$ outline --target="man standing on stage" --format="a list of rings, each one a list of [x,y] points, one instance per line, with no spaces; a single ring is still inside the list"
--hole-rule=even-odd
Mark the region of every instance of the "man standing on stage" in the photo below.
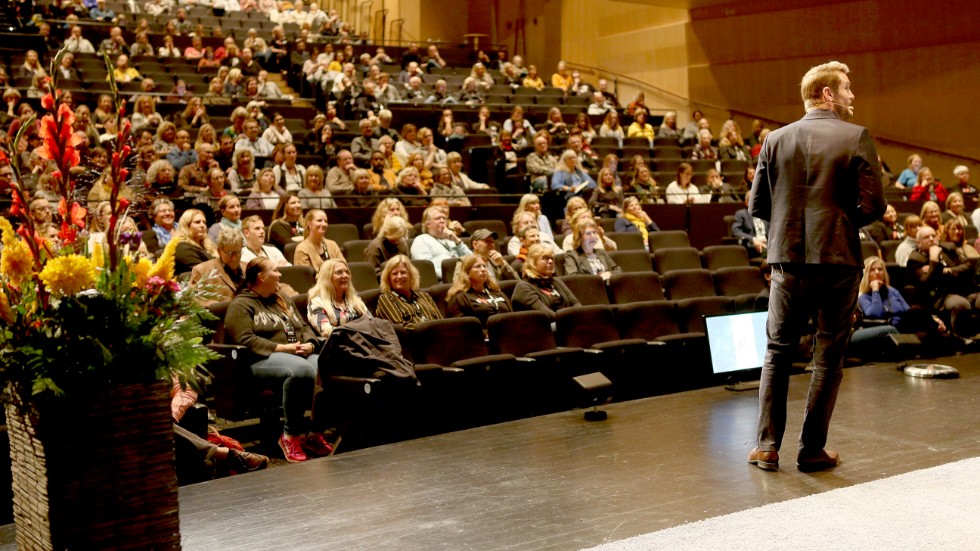
[[[750,210],[754,217],[769,221],[767,262],[772,268],[767,330],[768,346],[760,383],[760,410],[757,447],[749,454],[748,462],[766,470],[778,470],[778,453],[785,428],[789,371],[801,334],[811,316],[816,329],[813,373],[809,388],[797,460],[799,470],[807,472],[832,468],[840,462],[838,453],[823,449],[842,376],[842,362],[858,293],[863,257],[857,230],[882,216],[885,205],[876,150],[866,129],[845,121],[853,115],[853,98],[846,64],[830,62],[809,69],[801,83],[801,93],[807,113],[802,119],[769,134],[761,150],[751,193]]]

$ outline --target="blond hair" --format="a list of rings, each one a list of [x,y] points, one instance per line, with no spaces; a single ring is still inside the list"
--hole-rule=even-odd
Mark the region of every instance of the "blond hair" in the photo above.
[[[823,89],[830,87],[836,94],[842,80],[840,75],[849,73],[848,65],[835,61],[831,61],[821,65],[815,66],[808,70],[801,82],[801,97],[807,110],[823,103]]]

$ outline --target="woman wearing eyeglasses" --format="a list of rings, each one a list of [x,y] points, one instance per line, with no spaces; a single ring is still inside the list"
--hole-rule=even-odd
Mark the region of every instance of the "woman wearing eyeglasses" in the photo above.
[[[536,310],[545,312],[553,322],[557,311],[563,308],[577,306],[581,304],[568,287],[561,281],[555,278],[555,258],[554,253],[547,245],[535,244],[528,251],[527,260],[524,265],[524,279],[518,283],[514,290],[512,300],[515,311],[530,310]]]

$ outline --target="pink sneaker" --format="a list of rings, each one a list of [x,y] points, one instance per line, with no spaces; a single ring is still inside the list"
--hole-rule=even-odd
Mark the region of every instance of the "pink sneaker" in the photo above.
[[[333,448],[326,440],[322,433],[316,432],[312,432],[301,439],[302,449],[309,455],[315,457],[323,457],[328,456],[333,452]]]
[[[283,434],[278,442],[280,447],[283,451],[286,460],[291,463],[302,462],[307,460],[308,456],[304,453],[302,443],[302,437],[290,436]]]

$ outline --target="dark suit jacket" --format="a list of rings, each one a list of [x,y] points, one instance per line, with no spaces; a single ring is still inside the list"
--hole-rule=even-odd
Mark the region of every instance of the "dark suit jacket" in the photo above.
[[[752,248],[752,239],[756,238],[756,231],[752,215],[749,213],[748,209],[741,209],[735,213],[735,220],[732,225],[732,235],[738,239],[739,243],[746,247]],[[765,232],[768,237],[769,229],[769,221],[764,221]]]
[[[574,275],[581,274],[592,275],[592,269],[586,255],[580,247],[579,249],[565,252],[565,275]],[[622,269],[609,256],[604,249],[594,249],[594,252],[606,270],[615,273],[621,273]]]
[[[767,263],[816,263],[863,266],[858,230],[881,217],[885,209],[885,201],[880,179],[880,168],[875,147],[866,129],[840,120],[833,111],[813,109],[800,120],[769,134],[761,150],[750,201],[750,212],[754,216],[770,222]]]

